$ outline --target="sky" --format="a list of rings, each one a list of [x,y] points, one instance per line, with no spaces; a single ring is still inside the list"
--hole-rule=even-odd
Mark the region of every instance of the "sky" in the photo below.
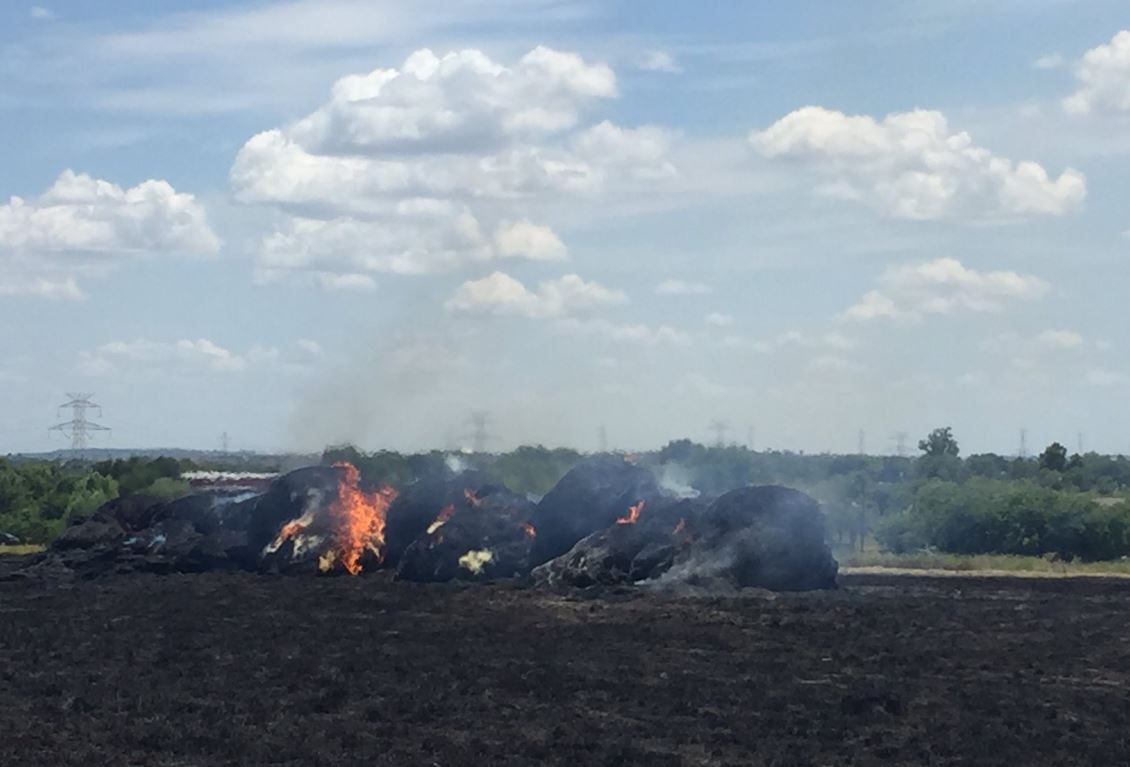
[[[813,0],[803,3],[598,2],[585,0],[231,1],[112,0],[31,5],[12,0],[0,8],[0,453],[59,449],[70,443],[47,427],[70,418],[67,392],[92,394],[97,446],[216,448],[259,450],[315,450],[333,442],[405,450],[467,447],[471,412],[487,412],[492,450],[530,444],[645,450],[681,437],[710,442],[723,422],[726,441],[810,452],[894,452],[900,432],[911,446],[932,427],[951,425],[964,452],[1017,452],[1022,428],[1032,452],[1056,439],[1074,449],[1130,453],[1130,327],[1124,302],[1130,288],[1130,17],[1124,0]]]

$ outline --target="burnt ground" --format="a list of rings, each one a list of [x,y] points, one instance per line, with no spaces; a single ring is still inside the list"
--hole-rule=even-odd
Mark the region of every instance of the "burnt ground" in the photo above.
[[[0,765],[473,765],[1024,764],[1126,764],[1130,750],[1130,581],[848,576],[839,592],[680,599],[630,592],[570,597],[509,585],[425,586],[390,582],[383,577],[313,578],[213,574],[190,576],[126,576],[70,585],[0,583]]]

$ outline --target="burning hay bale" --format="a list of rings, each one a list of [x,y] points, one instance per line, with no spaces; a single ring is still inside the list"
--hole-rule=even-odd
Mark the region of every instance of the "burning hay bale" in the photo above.
[[[717,499],[698,522],[701,535],[666,577],[688,579],[716,576],[726,577],[737,586],[753,586],[776,590],[835,589],[838,566],[826,541],[824,519],[818,503],[805,493],[781,486],[753,486],[730,491]]]
[[[309,483],[301,514],[284,523],[261,551],[261,564],[265,569],[288,571],[344,572],[355,575],[365,569],[380,566],[385,553],[385,527],[389,508],[397,496],[397,490],[385,485],[368,492],[359,487],[359,473],[352,464],[342,463],[332,466],[336,476],[331,486]],[[253,524],[270,526],[272,515],[264,513],[253,513]],[[298,500],[292,492],[290,501]]]
[[[610,526],[586,536],[565,553],[535,568],[532,574],[535,580],[543,585],[585,588],[590,586],[632,583],[655,578],[670,569],[679,553],[693,538],[692,525],[702,510],[701,504],[690,500],[677,501],[662,499],[648,504],[645,500],[633,504]]]
[[[648,582],[670,585],[741,587],[754,586],[777,590],[801,590],[835,588],[837,565],[825,541],[823,519],[817,503],[805,494],[781,486],[746,487],[723,495],[706,509],[694,501],[661,502],[630,511],[614,525],[585,537],[564,554],[534,569],[534,580],[542,585],[580,587]]]
[[[403,552],[397,568],[397,579],[424,582],[441,582],[453,580],[486,580],[498,578],[523,576],[529,572],[529,558],[536,531],[530,520],[535,507],[528,500],[498,485],[483,485],[476,492],[466,488],[460,497],[442,506],[425,529]]]
[[[395,569],[406,549],[427,532],[444,509],[451,508],[451,513],[467,503],[467,493],[477,496],[491,494],[485,489],[491,486],[490,479],[479,471],[464,471],[447,480],[423,480],[404,487],[389,509],[386,530],[385,564]]]
[[[531,554],[531,564],[538,565],[566,553],[582,538],[612,525],[638,502],[654,503],[663,496],[654,476],[650,471],[618,458],[594,458],[580,463],[566,474],[540,501],[531,521],[538,533]]]
[[[89,577],[118,572],[193,572],[223,569],[241,569],[280,572],[358,572],[365,566],[377,566],[381,561],[385,515],[395,492],[386,487],[367,492],[359,488],[357,470],[349,464],[328,467],[312,467],[298,470],[277,480],[265,494],[242,500],[206,494],[189,496],[168,502],[142,498],[117,499],[104,505],[90,517],[67,529],[29,567],[25,574]]]

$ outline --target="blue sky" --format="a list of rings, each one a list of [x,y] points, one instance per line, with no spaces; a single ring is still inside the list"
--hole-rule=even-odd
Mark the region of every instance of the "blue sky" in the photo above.
[[[738,441],[755,425],[758,447],[853,451],[861,428],[871,452],[892,450],[891,434],[951,424],[966,451],[1015,451],[1021,426],[1035,448],[1054,440],[1104,451],[1130,452],[1126,259],[1130,253],[1130,17],[1123,2],[1079,0],[755,3],[595,2],[560,0],[388,3],[359,2],[107,2],[5,3],[0,14],[0,373],[2,452],[63,447],[47,430],[66,391],[94,391],[114,447],[214,447],[225,430],[236,448],[313,449],[333,440],[404,449],[460,446],[470,410],[489,410],[499,449],[530,441],[595,449],[601,425],[615,448],[651,447],[681,436],[707,440],[710,421],[724,418]]]

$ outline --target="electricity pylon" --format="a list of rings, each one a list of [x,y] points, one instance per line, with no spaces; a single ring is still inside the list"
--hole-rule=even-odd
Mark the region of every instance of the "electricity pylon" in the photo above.
[[[89,433],[99,431],[110,431],[109,428],[88,420],[86,416],[87,411],[97,409],[99,418],[103,414],[100,406],[89,400],[94,394],[69,392],[65,394],[70,400],[58,407],[59,414],[64,408],[70,408],[72,412],[72,420],[49,427],[49,431],[58,431],[71,440],[73,457],[81,457],[89,442]]]

